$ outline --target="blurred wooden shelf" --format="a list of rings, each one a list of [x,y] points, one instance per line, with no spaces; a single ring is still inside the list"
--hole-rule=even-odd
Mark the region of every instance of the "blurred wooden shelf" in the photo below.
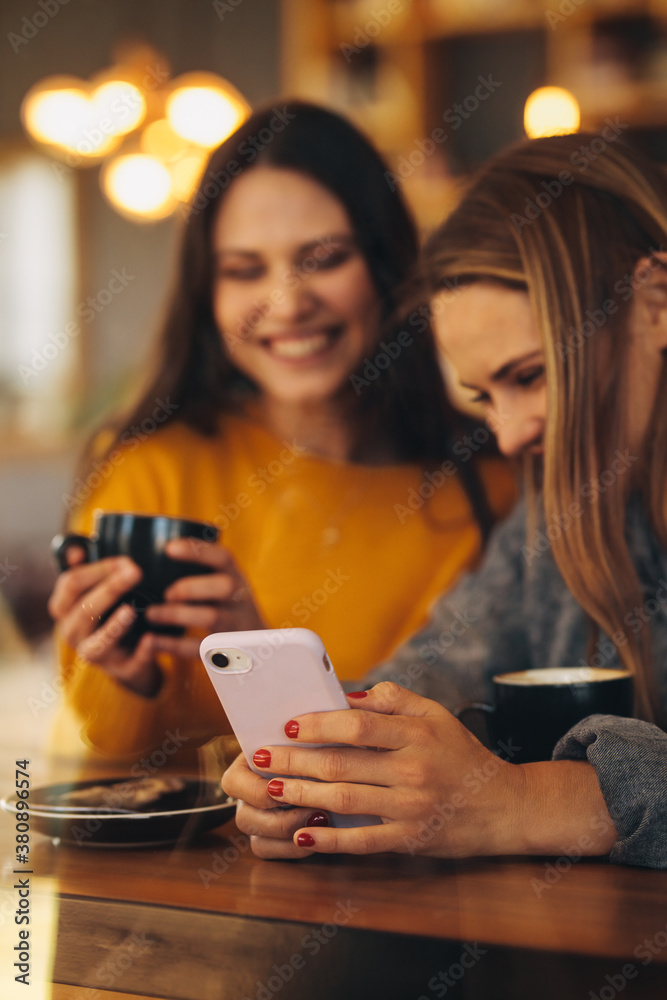
[[[667,0],[381,0],[283,0],[283,90],[291,95],[323,103],[344,113],[369,135],[388,160],[392,171],[412,156],[413,169],[405,186],[422,227],[434,225],[433,208],[452,204],[452,177],[467,173],[498,148],[523,137],[523,104],[534,88],[545,85],[561,85],[574,93],[582,110],[582,127],[593,132],[604,127],[607,116],[627,121],[631,130],[661,133],[648,151],[667,161]],[[481,78],[499,81],[497,94],[474,116],[474,127],[453,128],[434,156],[419,158],[425,142],[449,111],[468,99],[472,107],[476,85]]]
[[[495,0],[423,0],[423,13],[424,37],[441,37],[445,35],[474,34],[542,27],[545,23],[545,8],[556,7],[561,0],[550,3],[546,0],[506,0],[502,3]]]
[[[630,120],[633,127],[639,128],[667,126],[667,78],[663,81],[630,81],[608,85],[604,90],[578,89],[577,94],[581,110],[583,122],[590,122],[593,126],[608,117],[624,116]]]

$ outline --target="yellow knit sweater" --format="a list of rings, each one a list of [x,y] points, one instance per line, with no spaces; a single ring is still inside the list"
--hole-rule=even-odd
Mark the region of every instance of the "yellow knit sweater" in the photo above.
[[[358,678],[384,659],[423,624],[433,601],[476,561],[480,551],[480,535],[458,476],[446,466],[429,481],[420,466],[363,466],[328,460],[305,452],[289,441],[279,440],[247,418],[225,417],[216,438],[205,438],[177,421],[137,443],[134,437],[74,488],[69,500],[72,530],[88,533],[94,528],[94,510],[163,514],[213,522],[246,577],[267,627],[306,626],[321,635],[340,679]],[[229,728],[201,662],[160,658],[166,679],[157,697],[146,699],[128,690],[60,644],[66,699],[81,721],[84,742],[108,755],[125,756],[161,746],[169,733],[177,733],[191,749]],[[493,511],[500,517],[509,512],[516,495],[514,478],[502,460],[485,459],[480,467]]]

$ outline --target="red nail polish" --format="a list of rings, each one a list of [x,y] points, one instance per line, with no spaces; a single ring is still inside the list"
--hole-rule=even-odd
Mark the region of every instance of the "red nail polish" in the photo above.
[[[253,761],[256,766],[260,768],[269,768],[271,761],[271,753],[265,749],[259,749],[253,756]]]
[[[358,691],[354,692],[348,692],[347,697],[355,699],[365,698],[369,692],[366,691]]]
[[[267,788],[270,794],[275,797],[282,797],[284,788],[284,784],[282,780],[276,779],[272,779],[268,784]]]
[[[328,815],[323,812],[319,811],[312,814],[307,820],[305,825],[309,827],[317,826],[322,827],[327,827],[331,824]]]
[[[305,847],[311,847],[315,845],[315,840],[310,834],[306,833],[300,833],[297,837],[297,842],[298,846]]]
[[[298,736],[299,730],[299,724],[295,721],[289,721],[285,726],[285,732],[288,737],[294,739]]]

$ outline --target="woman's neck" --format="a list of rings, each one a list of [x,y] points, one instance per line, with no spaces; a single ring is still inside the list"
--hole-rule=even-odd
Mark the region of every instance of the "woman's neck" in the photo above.
[[[262,395],[252,403],[250,410],[269,432],[278,437],[290,441],[308,452],[333,460],[374,465],[389,464],[396,461],[395,453],[381,433],[360,434],[358,417],[350,405],[341,401],[331,401],[327,403],[293,404]]]

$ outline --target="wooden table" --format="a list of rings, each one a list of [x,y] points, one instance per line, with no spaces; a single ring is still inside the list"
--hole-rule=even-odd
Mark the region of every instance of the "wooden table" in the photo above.
[[[324,857],[294,863],[258,861],[231,822],[190,847],[117,851],[58,846],[35,832],[31,846],[33,983],[27,988],[14,982],[13,948],[17,941],[13,816],[0,815],[0,1000],[127,1000],[150,997],[166,1000],[328,1000],[432,1000],[437,997],[477,1000],[592,1000],[667,1000],[667,872],[615,867],[603,861],[556,859],[494,859],[451,862],[386,855],[368,858]],[[53,761],[42,745],[53,718],[52,707],[31,709],[30,697],[42,699],[51,690],[49,670],[18,663],[13,670],[0,671],[0,792],[5,795],[14,785],[14,760],[31,756],[32,787],[80,776],[72,760]]]
[[[435,997],[516,1000],[607,1000],[617,996],[655,1000],[667,999],[667,872],[622,868],[598,860],[492,859],[452,862],[385,855],[368,858],[324,857],[298,862],[266,862],[254,858],[232,822],[188,847],[117,851],[58,846],[38,836],[33,843],[33,892],[55,893],[57,933],[52,975],[54,1000],[111,1000],[133,996],[185,1000],[313,1000],[431,1000]]]

